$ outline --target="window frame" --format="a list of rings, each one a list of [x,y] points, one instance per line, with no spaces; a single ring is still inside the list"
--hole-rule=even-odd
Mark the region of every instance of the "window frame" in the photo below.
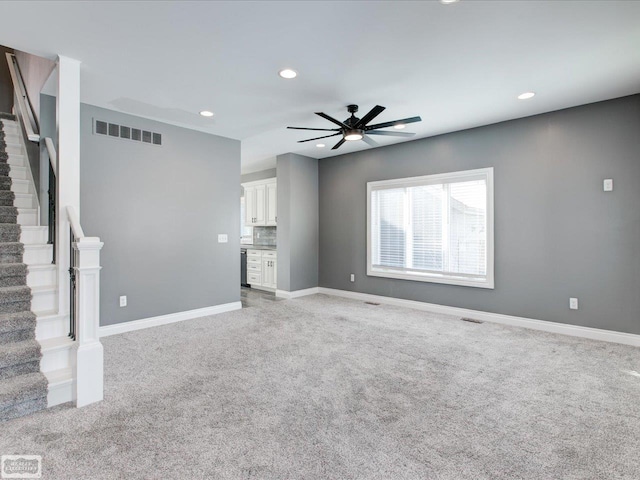
[[[452,172],[421,176],[367,182],[367,225],[366,229],[367,241],[367,276],[398,279],[433,283],[491,289],[495,289],[494,274],[494,190],[493,167]],[[478,180],[479,179],[486,179],[487,194],[486,209],[486,256],[487,262],[484,280],[462,275],[461,276],[420,271],[412,269],[399,269],[392,267],[373,267],[372,262],[372,232],[371,201],[372,191],[391,188],[403,188],[417,186]]]

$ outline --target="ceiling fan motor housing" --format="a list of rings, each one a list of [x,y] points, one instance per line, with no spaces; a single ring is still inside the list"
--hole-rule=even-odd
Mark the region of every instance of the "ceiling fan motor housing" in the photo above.
[[[350,114],[351,112],[351,116],[344,121],[344,125],[345,124],[351,127],[354,127],[360,119],[354,115],[358,110],[358,105],[352,104],[347,106],[347,109]]]

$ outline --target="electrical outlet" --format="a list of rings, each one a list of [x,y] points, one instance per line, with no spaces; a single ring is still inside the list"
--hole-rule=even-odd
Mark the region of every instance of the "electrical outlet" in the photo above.
[[[578,300],[579,299],[571,297],[573,298],[570,298],[569,307],[570,309],[577,310],[578,308]]]
[[[228,235],[226,234],[218,234],[218,243],[227,243],[228,241]]]
[[[355,282],[355,274],[351,273],[353,274],[350,274],[350,280],[351,282]]]
[[[125,296],[120,296],[119,299],[119,306],[122,307],[126,307],[127,305],[127,297]]]
[[[613,191],[613,179],[605,179],[603,182],[603,189],[605,192],[609,192]]]

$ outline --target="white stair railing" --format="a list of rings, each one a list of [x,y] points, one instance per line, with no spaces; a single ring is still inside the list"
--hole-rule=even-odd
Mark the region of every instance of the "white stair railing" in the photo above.
[[[85,237],[75,209],[71,206],[67,206],[66,210],[71,232],[70,241],[71,266],[70,271],[71,278],[70,321],[71,334],[76,340],[76,351],[74,369],[74,377],[76,384],[76,405],[80,407],[103,400],[103,347],[99,340],[100,304],[100,251],[103,245],[98,237]]]

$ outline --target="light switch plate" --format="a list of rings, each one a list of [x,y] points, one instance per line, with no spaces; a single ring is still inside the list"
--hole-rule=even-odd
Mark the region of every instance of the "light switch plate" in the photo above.
[[[228,241],[228,235],[226,234],[218,234],[218,243],[227,243]]]
[[[613,191],[613,179],[605,179],[603,182],[603,189],[605,192],[609,192]]]

